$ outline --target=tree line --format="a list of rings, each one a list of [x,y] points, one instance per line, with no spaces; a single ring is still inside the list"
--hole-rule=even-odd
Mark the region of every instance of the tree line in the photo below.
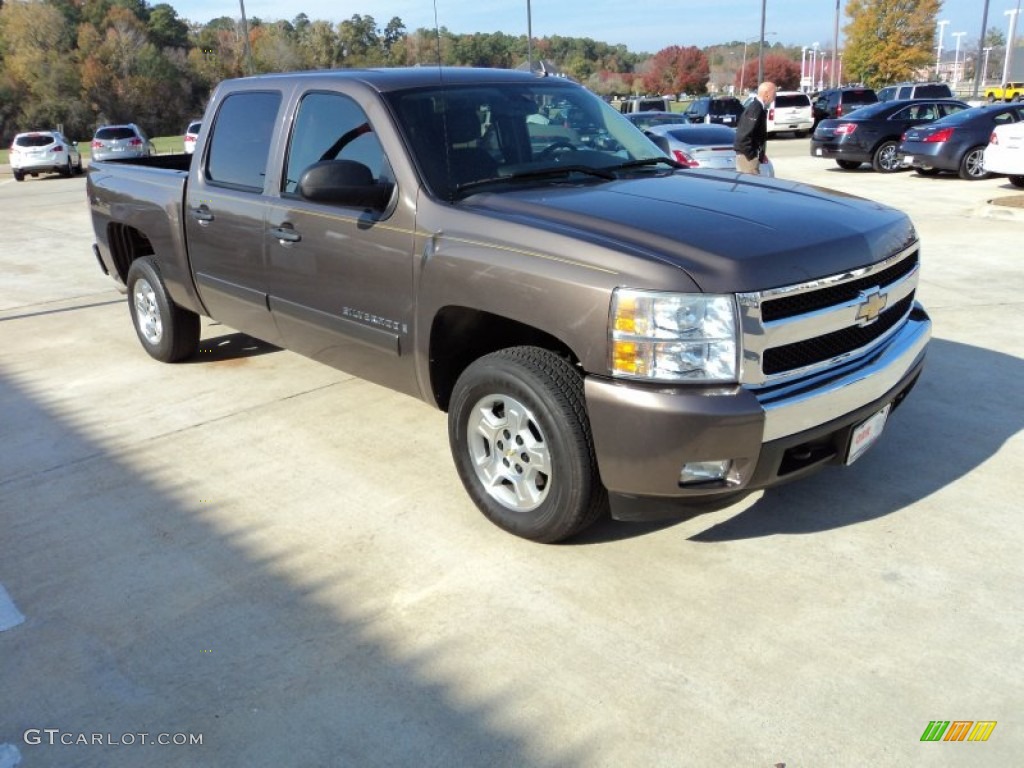
[[[134,121],[152,136],[180,133],[189,120],[201,115],[212,88],[225,78],[272,71],[414,65],[444,65],[513,68],[528,60],[527,37],[499,33],[453,34],[445,28],[408,31],[397,16],[381,27],[372,16],[357,14],[337,24],[308,18],[303,12],[290,21],[250,19],[245,30],[240,19],[221,17],[202,25],[187,21],[167,2],[151,6],[144,0],[0,0],[0,141],[7,142],[19,131],[61,126],[68,136],[80,139],[91,135],[97,124]],[[577,80],[605,89],[631,90],[635,83],[623,81],[621,73],[633,73],[648,56],[591,39],[553,36],[533,41],[533,58],[557,62],[560,69]]]

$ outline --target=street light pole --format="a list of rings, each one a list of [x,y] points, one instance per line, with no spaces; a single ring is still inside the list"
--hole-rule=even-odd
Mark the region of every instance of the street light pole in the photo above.
[[[955,54],[953,74],[953,79],[954,87],[959,83],[960,77],[960,71],[959,54],[961,38],[967,33],[964,32],[959,32],[951,34],[956,40]]]
[[[528,33],[527,41],[528,59],[528,69],[531,74],[533,71],[532,44],[532,22],[531,5],[530,0],[527,0],[527,11]]]
[[[946,25],[950,23],[948,20],[938,21],[939,31],[939,39],[937,47],[936,62],[936,80],[941,80],[940,69],[943,39],[944,30]]]
[[[1010,17],[1009,28],[1002,80],[1002,84],[1009,82],[1010,72],[1010,67],[1012,59],[1012,52],[1015,36],[1015,31],[1017,15],[1020,11],[1019,6],[1018,8],[1005,11],[1004,14]]]
[[[988,52],[991,48],[984,48],[989,8],[989,0],[985,0],[981,27],[981,31],[978,42],[978,49],[975,61],[977,62],[981,60],[983,50],[985,54],[985,65],[984,70],[980,70],[976,65],[972,95],[974,99],[978,97],[983,78],[987,79]]]
[[[764,51],[765,33],[766,11],[766,4],[767,0],[762,0],[759,46],[758,74],[757,81],[758,87],[764,80]]]

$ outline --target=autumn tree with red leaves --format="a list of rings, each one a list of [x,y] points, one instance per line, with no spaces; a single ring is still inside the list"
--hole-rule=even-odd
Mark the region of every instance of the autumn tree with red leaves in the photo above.
[[[783,55],[775,54],[769,54],[764,57],[764,80],[774,82],[779,90],[797,90],[800,83],[800,64]],[[748,61],[742,72],[737,71],[734,82],[739,95],[741,87],[744,93],[753,91],[757,89],[758,61],[756,57]]]
[[[649,62],[649,67],[642,80],[644,87],[648,93],[669,94],[677,94],[681,92],[694,93],[706,93],[709,76],[709,65],[707,57],[704,52],[693,46],[687,47],[671,46],[656,53]]]

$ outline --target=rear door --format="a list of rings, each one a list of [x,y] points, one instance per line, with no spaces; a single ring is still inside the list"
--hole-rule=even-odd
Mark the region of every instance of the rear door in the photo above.
[[[238,90],[226,96],[219,105],[201,158],[189,181],[184,212],[186,240],[198,290],[210,316],[230,326],[270,342],[279,342],[280,336],[268,307],[264,245],[264,212],[267,205],[265,188],[269,155],[283,95],[279,90]]]

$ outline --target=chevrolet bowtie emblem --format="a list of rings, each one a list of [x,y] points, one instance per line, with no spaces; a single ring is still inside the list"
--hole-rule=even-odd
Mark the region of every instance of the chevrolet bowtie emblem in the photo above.
[[[861,293],[862,302],[859,306],[857,311],[856,318],[859,326],[866,326],[876,321],[886,306],[888,297],[887,294],[881,294],[878,288],[874,288],[869,291]]]

